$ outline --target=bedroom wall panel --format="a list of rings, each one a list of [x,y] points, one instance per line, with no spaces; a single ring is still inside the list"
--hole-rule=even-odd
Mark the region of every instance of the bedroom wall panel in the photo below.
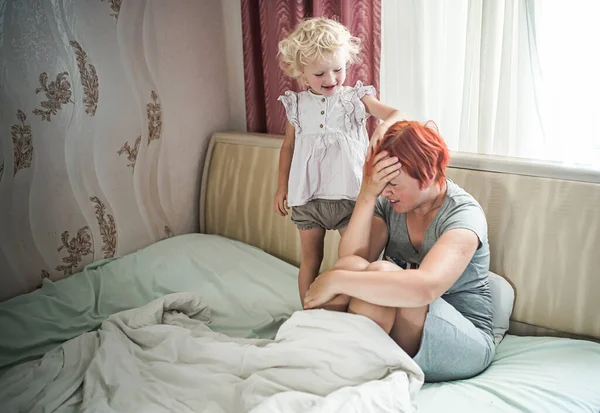
[[[218,0],[177,0],[175,8],[171,2],[143,0],[130,1],[6,0],[0,7],[0,278],[0,300],[32,290],[45,278],[57,280],[77,272],[86,264],[100,259],[118,257],[172,235],[197,231],[198,202],[202,164],[210,136],[214,131],[228,129],[230,120],[222,3]]]

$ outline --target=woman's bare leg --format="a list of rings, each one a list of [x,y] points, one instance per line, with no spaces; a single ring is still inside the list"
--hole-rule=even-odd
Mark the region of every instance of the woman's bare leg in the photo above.
[[[340,269],[354,271],[362,271],[366,269],[370,264],[367,260],[361,257],[354,255],[344,257],[340,258],[333,267],[332,269]]]
[[[350,301],[348,312],[365,316],[376,322],[384,331],[389,334],[395,322],[396,309],[392,307],[386,307],[373,304],[353,297]],[[382,261],[375,261],[377,262],[370,263],[362,270],[369,271],[383,271],[396,270],[399,268],[393,264]],[[389,264],[395,268],[389,267],[385,264]]]
[[[414,357],[417,353],[420,347],[424,326],[428,311],[429,305],[423,307],[405,308],[396,308],[395,321],[390,333],[390,336],[409,356]]]
[[[372,304],[356,298],[351,298],[348,310],[349,313],[362,315],[376,322],[385,332],[389,334],[394,324],[395,314],[395,309],[391,307],[385,307]]]
[[[352,297],[349,307],[349,312],[363,315],[370,318],[382,327],[390,336],[406,353],[412,357],[417,353],[419,349],[424,326],[428,310],[428,306],[412,308],[400,308],[386,307],[375,305]],[[389,261],[377,261],[368,265],[365,270],[370,271],[396,271],[401,268]]]
[[[332,269],[342,269],[354,271],[361,271],[367,268],[370,262],[358,256],[347,256],[338,260]],[[350,301],[350,297],[346,295],[338,295],[333,299],[320,307],[318,307],[332,311],[347,312]]]

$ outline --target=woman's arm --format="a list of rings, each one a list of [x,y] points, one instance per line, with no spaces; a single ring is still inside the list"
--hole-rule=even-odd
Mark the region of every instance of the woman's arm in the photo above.
[[[397,158],[388,156],[387,152],[382,151],[371,160],[367,159],[363,167],[363,178],[360,191],[348,226],[341,239],[338,250],[338,257],[341,258],[350,255],[357,255],[369,261],[375,261],[383,249],[388,239],[387,226],[383,219],[373,216],[377,199],[389,181],[398,175],[401,166]]]
[[[419,269],[413,270],[383,271],[357,271],[335,270],[321,275],[310,288],[305,298],[305,308],[312,308],[338,294],[343,294],[353,297],[378,305],[390,307],[421,307],[429,304],[446,292],[458,279],[463,273],[473,256],[479,244],[479,239],[473,231],[466,229],[452,229],[441,236],[423,260]]]
[[[338,249],[338,259],[350,255],[357,255],[371,262],[376,260],[383,250],[388,240],[388,232],[386,223],[383,219],[374,215],[374,211],[377,197],[373,198],[365,195],[359,195],[349,223],[341,239]]]

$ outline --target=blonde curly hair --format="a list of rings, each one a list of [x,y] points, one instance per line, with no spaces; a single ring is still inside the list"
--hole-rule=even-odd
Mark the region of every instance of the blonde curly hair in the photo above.
[[[347,61],[349,65],[357,62],[361,42],[359,38],[352,36],[346,27],[334,20],[326,18],[309,18],[298,24],[294,31],[278,43],[280,65],[281,69],[290,77],[297,79],[301,77],[305,66],[326,55],[344,48],[347,54]]]

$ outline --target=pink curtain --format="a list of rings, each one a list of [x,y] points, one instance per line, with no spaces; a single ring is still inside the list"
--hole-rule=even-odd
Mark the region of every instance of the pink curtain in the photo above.
[[[324,17],[336,18],[349,29],[352,34],[362,40],[360,62],[350,67],[345,85],[353,85],[358,80],[379,90],[380,51],[381,37],[381,0],[242,0],[242,19],[247,130],[253,132],[283,133],[285,124],[285,115],[283,107],[276,99],[286,90],[298,90],[296,82],[285,76],[278,66],[277,53],[277,43],[285,36],[305,17]],[[369,123],[369,129],[373,130],[373,123]]]

